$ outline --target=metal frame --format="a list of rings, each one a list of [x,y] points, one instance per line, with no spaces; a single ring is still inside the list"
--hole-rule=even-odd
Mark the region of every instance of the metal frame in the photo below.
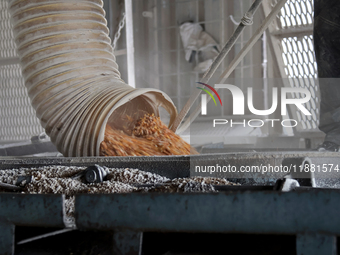
[[[0,255],[10,255],[14,254],[14,238],[15,226],[30,226],[53,227],[65,228],[64,217],[65,214],[64,209],[64,195],[45,195],[9,194],[4,194],[0,193]]]
[[[238,172],[228,176],[224,172],[206,173],[195,173],[195,165],[206,166],[219,164],[220,166],[229,165],[236,166],[238,170],[242,166],[258,166],[263,165],[280,166],[287,158],[291,159],[307,157],[311,159],[312,163],[316,165],[328,164],[339,165],[339,154],[335,152],[301,151],[290,151],[274,152],[263,151],[261,152],[249,152],[229,153],[182,156],[159,156],[149,157],[145,156],[139,157],[94,157],[74,158],[70,157],[66,158],[62,157],[28,158],[16,158],[0,157],[0,170],[24,167],[37,167],[49,165],[78,166],[90,166],[96,164],[113,168],[136,168],[140,170],[155,173],[170,178],[182,178],[192,176],[199,176],[229,178],[240,178],[244,184],[250,182],[253,184],[271,185],[275,183],[276,179],[281,178],[286,174],[280,171],[264,175],[260,172],[254,172],[246,173]],[[331,171],[324,173],[320,171],[314,177],[318,179],[332,179],[336,180],[340,179],[340,172],[335,171]],[[319,187],[326,187],[321,181]]]
[[[75,208],[76,226],[82,230],[113,230],[113,248],[116,254],[141,254],[143,232],[190,232],[213,233],[280,234],[296,235],[297,254],[323,254],[336,255],[336,236],[340,234],[340,219],[337,214],[340,209],[340,190],[312,190],[308,192],[304,191],[283,193],[270,191],[230,191],[225,193],[191,194],[163,194],[159,193],[143,194],[123,194],[77,195]],[[29,226],[37,226],[64,227],[63,216],[63,197],[59,195],[26,195],[0,194],[0,255],[7,255],[14,254],[14,225]]]
[[[114,230],[113,241],[115,254],[141,254],[143,236],[143,232],[181,232],[275,234],[285,234],[296,235],[297,254],[335,254],[336,235],[340,235],[340,219],[337,214],[340,209],[340,190],[319,188],[287,192],[273,191],[263,191],[239,189],[235,185],[234,189],[225,189],[226,192],[212,193],[138,193],[116,194],[82,194],[76,195],[75,213],[76,227],[82,230]],[[339,164],[338,153],[302,152],[288,152],[282,153],[265,152],[261,153],[235,153],[210,155],[155,157],[42,158],[0,158],[0,169],[10,169],[22,167],[35,167],[48,165],[85,166],[97,164],[112,167],[123,167],[137,168],[160,174],[172,178],[193,176],[198,175],[190,170],[191,164],[211,165],[216,164],[247,165],[251,166],[263,164],[279,165],[300,162],[302,158],[309,157],[313,163],[328,163]],[[63,195],[36,195],[0,193],[0,255],[13,254],[15,225],[26,226],[58,227],[62,228],[70,227],[64,219],[65,212],[63,207],[64,199]],[[267,185],[282,176],[278,174],[260,182],[261,176],[252,175],[257,184]],[[324,176],[323,178],[340,178],[338,174]],[[208,176],[222,177],[216,174]]]
[[[310,190],[285,193],[270,191],[253,191],[220,193],[194,194],[177,193],[171,194],[154,193],[150,194],[127,194],[89,195],[85,194],[77,195],[75,209],[76,224],[79,229],[128,229],[136,231],[159,231],[225,233],[285,234],[312,233],[322,233],[330,235],[340,235],[340,219],[337,214],[340,209],[340,190]],[[93,208],[92,213],[88,208]],[[328,212],[325,218],[324,212]]]

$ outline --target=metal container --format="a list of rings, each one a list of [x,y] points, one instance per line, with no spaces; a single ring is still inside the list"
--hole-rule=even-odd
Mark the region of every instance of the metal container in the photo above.
[[[60,152],[65,156],[98,156],[100,145],[104,138],[105,127],[108,121],[119,122],[122,115],[136,113],[139,109],[141,113],[153,113],[159,117],[158,107],[164,107],[170,115],[169,127],[177,116],[177,111],[171,99],[163,92],[155,89],[135,89],[125,83],[120,76],[108,33],[107,22],[104,16],[103,2],[98,0],[13,0],[10,3],[10,10],[16,43],[26,87],[33,106],[42,126]]]

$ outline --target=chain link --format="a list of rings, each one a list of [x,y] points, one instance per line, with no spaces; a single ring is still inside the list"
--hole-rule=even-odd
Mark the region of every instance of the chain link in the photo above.
[[[125,24],[125,20],[126,14],[125,16],[125,11],[122,12],[122,17],[119,23],[117,32],[115,33],[112,45],[113,49],[113,51],[114,51],[117,45],[117,42],[121,35],[121,31]]]

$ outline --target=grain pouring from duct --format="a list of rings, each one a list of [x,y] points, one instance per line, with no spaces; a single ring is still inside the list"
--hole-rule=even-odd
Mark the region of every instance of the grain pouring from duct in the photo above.
[[[198,152],[187,143],[179,136],[172,131],[161,121],[160,117],[157,117],[153,114],[146,113],[144,116],[136,120],[137,113],[133,116],[125,115],[122,119],[124,125],[122,126],[112,122],[107,124],[103,141],[100,146],[100,156],[143,156],[166,155],[183,155],[198,154]]]

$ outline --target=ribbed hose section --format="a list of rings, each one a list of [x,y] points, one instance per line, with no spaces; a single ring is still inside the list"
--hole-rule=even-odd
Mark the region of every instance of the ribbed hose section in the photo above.
[[[65,156],[99,156],[99,143],[103,140],[106,122],[115,109],[138,97],[139,106],[128,108],[135,110],[140,106],[144,110],[158,114],[158,107],[162,106],[171,114],[170,126],[177,113],[175,108],[170,98],[160,91],[152,89],[134,89],[121,80],[110,42],[102,0],[11,0],[10,8],[17,50],[21,60],[22,70],[29,97],[43,128],[61,153]]]

